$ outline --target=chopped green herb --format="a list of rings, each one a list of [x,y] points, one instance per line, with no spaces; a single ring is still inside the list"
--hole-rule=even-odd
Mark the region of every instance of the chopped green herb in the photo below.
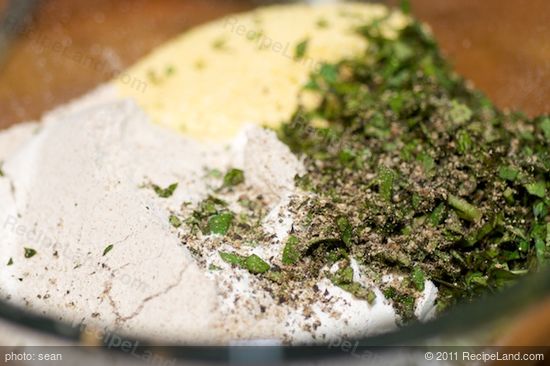
[[[470,272],[466,277],[466,283],[471,286],[473,285],[477,285],[485,287],[488,285],[487,280],[487,279],[482,273],[478,272]]]
[[[220,267],[213,264],[210,264],[208,268],[211,271],[217,271],[222,269]]]
[[[546,194],[546,185],[544,181],[537,181],[539,182],[530,183],[525,185],[525,187],[530,194],[537,197],[544,198]]]
[[[309,41],[310,40],[306,39],[297,44],[297,45],[295,49],[294,59],[297,60],[298,60],[302,59],[305,55],[308,47]]]
[[[550,143],[550,117],[544,117],[540,123],[540,127],[541,129],[542,130],[547,142]]]
[[[455,208],[461,217],[469,221],[478,221],[481,219],[482,215],[481,211],[476,207],[465,200],[461,198],[457,197],[451,194],[448,198],[448,202],[451,207]]]
[[[332,282],[336,285],[338,286],[346,284],[351,284],[353,281],[353,276],[354,272],[352,268],[349,266],[342,268],[335,272],[332,278]]]
[[[471,138],[467,131],[463,130],[462,130],[458,132],[457,136],[458,144],[457,148],[459,152],[459,153],[464,154],[470,151],[472,148],[473,143]]]
[[[339,287],[346,291],[350,293],[357,298],[365,300],[370,304],[373,304],[376,299],[376,294],[372,289],[368,289],[356,282],[354,282],[347,284],[340,284]]]
[[[507,203],[510,204],[514,204],[515,201],[514,196],[514,190],[510,188],[506,188],[503,193],[503,196]]]
[[[365,55],[331,64],[325,64],[311,76],[304,88],[318,96],[321,102],[313,110],[301,105],[279,131],[280,139],[305,160],[307,174],[296,178],[296,185],[313,195],[294,199],[292,209],[308,212],[295,220],[292,233],[301,243],[316,242],[304,254],[308,259],[282,271],[291,278],[302,266],[306,277],[317,269],[350,257],[357,258],[374,273],[391,273],[398,269],[412,274],[416,269],[439,285],[438,307],[443,308],[460,300],[474,298],[487,289],[498,290],[508,281],[532,270],[548,256],[545,231],[539,228],[550,222],[548,195],[550,176],[550,120],[547,115],[531,119],[522,114],[499,111],[484,95],[474,89],[451,69],[442,57],[433,37],[422,24],[413,21],[394,38],[385,38],[382,26],[386,20],[380,19],[357,29],[367,40],[369,47]],[[392,300],[404,320],[414,316],[414,300],[420,293],[411,276],[396,288]],[[352,236],[344,235],[342,216],[353,223]],[[376,286],[386,290],[388,285],[376,280]],[[322,128],[316,126],[319,119],[326,121]]]
[[[432,226],[436,226],[440,224],[442,220],[446,210],[446,208],[445,204],[441,203],[433,210],[429,217],[429,222]]]
[[[243,230],[246,231],[257,225],[251,225],[251,218],[246,212],[251,212],[255,215],[259,214],[253,211],[257,210],[258,200],[249,200],[244,197],[239,198],[239,202],[245,211],[237,215],[229,210],[227,202],[217,197],[209,196],[198,204],[189,217],[185,220],[185,224],[191,229],[191,233],[194,235],[200,232],[204,235],[214,234],[227,235],[238,240],[242,239]]]
[[[207,172],[206,177],[211,178],[217,179],[221,179],[224,175],[223,174],[220,170],[216,169],[212,169]]]
[[[411,10],[410,0],[401,0],[400,3],[400,8],[402,13],[407,15],[410,14]]]
[[[227,40],[224,38],[219,38],[213,41],[215,42],[212,43],[212,47],[217,50],[222,50],[226,49],[227,45]]]
[[[251,273],[259,274],[267,272],[270,268],[269,264],[268,264],[259,257],[257,255],[253,254],[246,258],[244,265]]]
[[[358,283],[353,281],[353,277],[354,271],[349,265],[336,271],[331,277],[331,281],[337,286],[350,293],[356,297],[360,299],[364,299],[370,304],[374,303],[376,298],[376,294],[370,289],[364,287]]]
[[[473,114],[471,110],[465,105],[456,101],[457,100],[453,100],[451,103],[450,118],[454,123],[458,124],[462,124],[469,121],[471,118]]]
[[[234,218],[233,214],[229,212],[225,212],[218,214],[211,217],[208,222],[209,233],[214,234],[223,235],[227,234],[230,227]]]
[[[247,257],[245,257],[232,253],[223,252],[219,252],[220,257],[226,262],[233,265],[246,269],[250,272],[254,274],[261,274],[266,272],[270,270],[270,266],[258,256],[254,254]]]
[[[230,264],[238,266],[243,267],[245,263],[245,259],[243,257],[233,253],[219,252],[221,259]]]
[[[147,73],[147,77],[150,83],[155,84],[155,85],[160,83],[161,81],[157,75],[156,74],[154,70],[149,70]]]
[[[250,41],[255,41],[261,39],[261,38],[264,34],[264,31],[262,30],[256,30],[258,31],[254,31],[248,32],[246,38]]]
[[[338,77],[339,74],[338,67],[328,64],[323,64],[321,67],[319,74],[322,79],[323,80],[328,83],[331,83],[336,81]]]
[[[162,188],[157,185],[152,186],[155,192],[159,197],[163,198],[167,198],[171,197],[178,186],[178,183],[174,183],[172,184],[166,188]]]
[[[37,251],[34,249],[25,247],[24,250],[24,257],[28,259],[32,258],[33,257],[37,254]]]
[[[169,76],[173,75],[175,73],[175,69],[174,66],[168,66],[166,69],[166,75]]]
[[[295,236],[291,235],[287,240],[285,247],[284,247],[282,260],[283,264],[288,265],[292,265],[298,262],[300,258],[300,253],[298,249],[299,239]]]
[[[316,24],[318,27],[323,29],[328,28],[329,24],[329,23],[326,19],[322,18],[316,22]]]
[[[536,238],[535,241],[535,250],[538,261],[539,264],[543,264],[546,262],[547,258],[546,252],[547,252],[546,246],[544,242],[540,238]]]
[[[282,273],[284,272],[271,270],[267,272],[266,271],[265,276],[266,278],[271,281],[279,284],[283,284],[284,278],[284,274]]]
[[[398,41],[393,45],[393,49],[395,56],[398,60],[405,61],[409,59],[413,56],[414,52],[407,44],[403,42]]]
[[[348,254],[346,249],[344,248],[335,248],[326,252],[326,257],[329,264],[333,264],[342,259],[346,259],[348,258]]]
[[[353,228],[350,223],[348,219],[344,217],[339,217],[337,220],[337,225],[340,232],[341,238],[344,243],[348,246],[351,246],[352,242]]]
[[[245,178],[244,173],[241,169],[231,169],[226,173],[224,177],[223,182],[224,187],[231,187],[236,186],[245,182]]]
[[[548,210],[546,204],[542,201],[538,201],[533,207],[533,212],[536,218],[541,218],[541,219],[547,216],[548,214]]]
[[[13,258],[10,257],[9,262],[8,260],[7,266],[10,266],[14,264]]]
[[[424,172],[428,174],[435,168],[435,164],[434,160],[430,155],[426,153],[422,153],[419,158],[420,163],[421,162]]]
[[[423,271],[418,267],[415,267],[412,272],[411,275],[411,279],[414,285],[418,291],[423,291],[425,286],[425,275]]]
[[[372,290],[369,290],[366,297],[367,302],[372,305],[375,301],[377,297],[376,293]]]
[[[174,215],[170,215],[169,219],[169,223],[175,228],[179,228],[182,224],[181,220],[176,216]]]
[[[382,197],[385,201],[390,201],[392,197],[393,188],[394,182],[396,177],[394,171],[385,167],[382,167],[379,172],[379,192]]]
[[[103,256],[107,255],[114,247],[114,245],[110,244],[112,245],[109,245],[105,248],[103,252]]]
[[[499,175],[502,179],[510,181],[515,181],[519,173],[516,169],[510,166],[501,166],[499,169]]]

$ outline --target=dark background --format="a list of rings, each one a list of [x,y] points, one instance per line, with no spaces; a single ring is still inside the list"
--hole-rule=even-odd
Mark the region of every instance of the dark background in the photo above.
[[[123,70],[158,45],[192,26],[231,12],[246,10],[258,5],[258,0],[42,0],[36,10],[31,23],[13,45],[10,56],[0,68],[0,129],[16,122],[38,118],[43,112],[84,93],[100,83],[109,80],[113,72]],[[459,72],[471,80],[501,107],[525,111],[531,115],[550,113],[550,0],[411,0],[413,13],[431,26],[444,51]],[[65,56],[60,49],[52,47],[53,42],[62,45],[73,54],[81,54],[85,61],[79,62]],[[103,66],[98,69],[91,66],[90,60],[98,61]],[[0,0],[0,10],[6,6],[7,0]],[[398,4],[399,0],[388,0],[389,4]],[[41,49],[40,43],[50,45]]]

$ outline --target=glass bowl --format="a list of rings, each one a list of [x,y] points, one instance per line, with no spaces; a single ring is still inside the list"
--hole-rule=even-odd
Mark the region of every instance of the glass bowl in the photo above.
[[[0,9],[7,17],[17,17],[31,32],[16,31],[4,36],[0,43],[0,52],[4,52],[0,72],[0,128],[39,117],[42,112],[81,94],[108,79],[111,72],[123,70],[154,47],[190,27],[232,12],[243,11],[268,2],[240,0],[226,1],[139,1],[135,2],[106,0],[98,2],[55,0],[41,3],[20,1],[17,9],[11,8],[8,1],[0,1]],[[343,341],[314,347],[286,347],[259,342],[241,344],[237,347],[202,347],[186,345],[160,345],[142,339],[139,334],[131,338],[114,334],[96,333],[45,317],[28,313],[0,299],[0,334],[21,336],[27,340],[26,346],[69,345],[71,356],[93,363],[108,357],[116,357],[127,363],[137,363],[137,354],[151,348],[177,363],[186,363],[192,361],[208,363],[262,360],[296,362],[317,359],[329,362],[338,356],[355,363],[359,350],[401,346],[483,346],[499,344],[505,346],[547,346],[550,335],[539,328],[550,328],[550,269],[525,277],[513,286],[498,294],[485,296],[472,303],[457,306],[433,321],[407,325],[394,332],[356,340],[348,344]],[[550,44],[550,32],[543,18],[550,14],[550,5],[543,1],[519,10],[517,14],[506,14],[512,5],[497,0],[487,1],[435,2],[419,0],[412,2],[413,14],[430,24],[443,49],[459,72],[475,83],[503,108],[520,109],[532,115],[548,112],[549,85],[545,82],[550,74],[549,47],[537,49],[536,45]],[[88,50],[91,57],[103,57],[96,49],[109,49],[119,62],[106,66],[107,70],[91,71],[62,59],[52,50],[38,57],[33,57],[32,42],[39,37],[60,37],[77,49]],[[521,334],[530,334],[531,339],[516,339]],[[127,42],[131,37],[139,37],[140,42]],[[387,1],[392,6],[398,1]]]

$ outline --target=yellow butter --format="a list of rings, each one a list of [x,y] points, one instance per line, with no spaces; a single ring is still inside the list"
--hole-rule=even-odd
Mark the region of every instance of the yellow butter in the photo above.
[[[173,128],[197,139],[218,141],[232,138],[244,125],[250,123],[274,127],[291,117],[299,102],[299,93],[311,73],[320,67],[323,62],[333,62],[358,55],[365,51],[367,44],[366,40],[354,31],[356,27],[388,15],[388,9],[380,5],[352,3],[345,4],[313,6],[303,5],[283,5],[261,8],[244,14],[232,15],[196,28],[165,44],[127,71],[126,77],[113,81],[121,96],[134,98],[156,123]],[[395,11],[384,24],[388,36],[408,23],[408,18]],[[295,56],[299,43],[308,43],[303,57],[298,60]],[[128,83],[124,80],[139,80],[140,83]]]

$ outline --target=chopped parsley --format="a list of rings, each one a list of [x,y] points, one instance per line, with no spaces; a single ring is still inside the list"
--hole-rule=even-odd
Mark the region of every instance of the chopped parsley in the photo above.
[[[515,279],[550,262],[550,215],[550,117],[529,118],[522,114],[500,111],[483,95],[454,73],[441,56],[435,41],[420,23],[414,21],[403,29],[395,40],[385,39],[380,27],[381,20],[357,29],[370,42],[365,56],[322,66],[304,87],[309,92],[317,93],[322,102],[315,108],[298,107],[292,119],[283,124],[279,132],[280,139],[305,160],[307,174],[296,179],[298,186],[315,194],[302,198],[294,198],[290,208],[301,213],[295,222],[291,245],[287,242],[283,256],[288,264],[282,270],[292,278],[311,275],[328,263],[348,257],[355,258],[368,272],[376,274],[401,274],[403,279],[399,284],[375,281],[405,320],[414,318],[414,301],[423,289],[425,280],[432,280],[439,288],[438,306],[440,310],[459,301],[467,301],[487,291],[496,291],[505,287]],[[341,287],[356,287],[350,280],[350,269],[345,268],[332,278]],[[320,127],[313,122],[320,118],[328,122],[328,126]],[[294,259],[308,256],[308,261]]]
[[[244,258],[238,255],[233,253],[219,252],[220,257],[226,262],[233,265],[238,266],[244,266],[245,260]]]
[[[176,73],[174,72],[176,71],[174,66],[171,65],[167,67],[165,71],[166,76],[170,76]]]
[[[171,197],[177,188],[178,187],[178,183],[174,183],[165,188],[161,188],[160,186],[156,185],[153,184],[152,187],[157,195],[162,198],[167,198]]]
[[[259,257],[257,255],[253,254],[253,255],[248,256],[245,261],[244,266],[252,273],[258,274],[267,272],[270,268],[269,264],[268,264]]]
[[[499,177],[505,180],[511,181],[511,182],[515,181],[518,176],[519,173],[514,167],[510,166],[501,166],[499,169]]]
[[[181,220],[175,215],[170,215],[169,218],[169,223],[175,228],[179,228],[182,224]]]
[[[209,178],[219,179],[223,178],[224,174],[219,170],[217,169],[211,169],[206,172],[206,177]]]
[[[267,263],[258,256],[254,254],[246,257],[238,255],[233,253],[219,252],[220,257],[226,262],[232,265],[246,269],[250,272],[254,274],[261,274],[269,271],[270,267]]]
[[[215,40],[214,40],[212,44],[212,47],[217,50],[225,50],[227,47],[227,40],[224,38],[219,38]]]
[[[294,57],[295,60],[299,60],[303,58],[306,54],[309,43],[309,39],[305,39],[297,44],[295,48]]]
[[[33,257],[37,254],[37,251],[35,249],[31,248],[24,247],[24,257],[28,259],[29,259]]]
[[[210,233],[213,234],[224,235],[228,232],[231,225],[233,221],[234,217],[233,213],[229,212],[223,212],[218,214],[211,216],[208,222],[208,228]]]
[[[292,265],[298,262],[301,256],[298,248],[299,240],[296,236],[291,235],[287,240],[286,244],[284,248],[282,260],[283,264],[288,265]]]
[[[550,117],[546,117],[544,118],[541,119],[539,127],[543,132],[546,139],[546,141],[550,143]]]
[[[105,248],[103,252],[103,256],[106,256],[114,247],[114,245],[110,244],[112,245],[109,245]]]
[[[213,264],[210,264],[208,268],[211,271],[217,271],[222,269],[220,267]]]
[[[411,275],[411,279],[414,285],[418,291],[423,291],[425,286],[425,275],[423,271],[418,267],[415,267],[412,271]]]
[[[317,27],[323,29],[325,29],[329,27],[329,22],[324,18],[320,18],[316,23]]]
[[[350,266],[346,266],[346,267],[338,269],[334,274],[330,276],[332,283],[355,296],[355,297],[366,300],[370,304],[375,303],[376,295],[372,289],[369,289],[356,282],[355,283],[353,279],[354,271]]]
[[[525,185],[525,187],[530,194],[544,199],[546,196],[546,187],[547,183],[544,181],[539,181],[531,183]]]
[[[226,187],[231,187],[236,186],[245,182],[245,178],[244,173],[242,170],[233,168],[228,171],[224,176],[223,181],[223,186]]]
[[[14,264],[13,258],[10,257],[9,261],[7,262],[7,266],[10,266]]]

